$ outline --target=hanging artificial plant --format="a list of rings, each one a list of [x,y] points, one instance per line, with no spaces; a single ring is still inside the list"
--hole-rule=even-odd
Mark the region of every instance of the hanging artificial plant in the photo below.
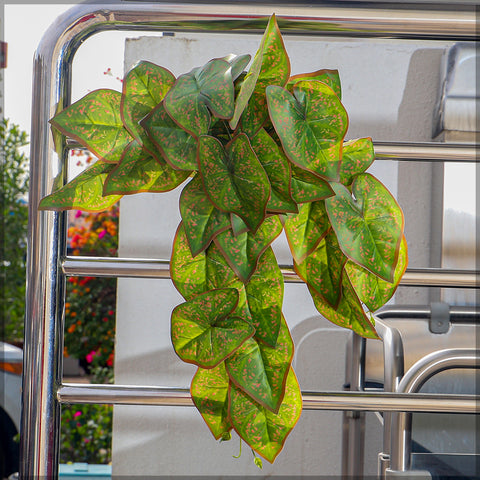
[[[344,142],[348,124],[348,115],[341,102],[339,72],[326,69],[291,77],[289,60],[275,17],[271,17],[248,73],[243,72],[250,61],[250,55],[221,57],[176,78],[166,69],[148,62],[137,63],[125,76],[122,93],[107,89],[93,91],[55,116],[51,121],[55,132],[73,138],[99,158],[95,164],[41,201],[40,210],[80,209],[93,212],[107,209],[125,195],[146,192],[168,192],[188,180],[180,196],[181,222],[176,233],[170,266],[172,281],[186,301],[174,309],[171,318],[171,340],[180,359],[199,367],[190,385],[193,400],[215,438],[227,439],[232,427],[246,443],[268,461],[273,462],[302,412],[301,392],[291,365],[294,347],[286,321],[282,315],[283,277],[270,244],[284,229],[298,275],[306,282],[317,310],[330,321],[366,337],[376,338],[371,312],[379,308],[392,296],[407,265],[407,248],[403,233],[403,212],[386,188],[367,170],[375,158],[370,137]]]

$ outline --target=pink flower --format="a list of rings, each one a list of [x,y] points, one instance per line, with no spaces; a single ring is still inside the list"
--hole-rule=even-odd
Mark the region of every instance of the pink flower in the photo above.
[[[106,234],[107,233],[105,229],[103,230],[98,234],[98,238],[100,239],[104,237]]]
[[[88,363],[92,363],[93,359],[93,357],[98,353],[95,351],[91,351],[90,353],[86,355],[86,359]]]
[[[74,413],[74,418],[76,418],[82,415],[82,412],[78,411]]]
[[[82,211],[81,210],[77,210],[75,216],[75,218],[79,218],[82,214]]]

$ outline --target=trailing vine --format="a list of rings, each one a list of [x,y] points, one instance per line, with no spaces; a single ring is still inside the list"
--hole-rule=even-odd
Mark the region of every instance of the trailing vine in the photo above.
[[[250,55],[219,57],[177,78],[166,69],[142,60],[125,75],[123,91],[95,90],[51,119],[57,139],[59,133],[75,139],[98,157],[98,161],[67,184],[41,200],[40,209],[101,211],[116,203],[123,195],[145,192],[167,192],[185,183],[180,199],[181,222],[174,238],[170,268],[172,281],[185,300],[171,314],[171,341],[179,358],[198,367],[191,384],[192,399],[216,439],[227,439],[232,429],[261,456],[273,463],[302,412],[301,392],[291,365],[294,347],[282,310],[284,286],[282,274],[270,244],[285,230],[297,274],[306,282],[317,310],[330,321],[367,337],[376,338],[372,313],[392,296],[407,265],[407,248],[403,233],[403,212],[386,188],[367,170],[375,158],[371,138],[344,141],[349,119],[341,101],[341,87],[337,70],[321,70],[291,77],[290,63],[275,17],[271,17],[248,72],[243,72],[250,62]]]

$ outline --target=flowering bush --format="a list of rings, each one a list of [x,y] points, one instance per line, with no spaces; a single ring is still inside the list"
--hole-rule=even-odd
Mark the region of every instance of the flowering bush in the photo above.
[[[113,383],[113,369],[115,326],[116,279],[88,277],[68,277],[66,291],[64,355],[77,358],[94,383]],[[62,409],[61,440],[61,462],[107,463],[111,461],[112,405],[63,405]],[[88,256],[113,256],[117,254],[118,206],[115,206],[104,212],[92,213],[77,211],[73,213],[68,231],[68,245],[70,254]]]

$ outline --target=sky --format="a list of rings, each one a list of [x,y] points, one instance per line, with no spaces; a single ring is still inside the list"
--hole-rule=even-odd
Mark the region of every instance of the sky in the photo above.
[[[30,133],[31,113],[32,69],[33,55],[43,35],[58,16],[74,6],[71,4],[12,4],[5,4],[5,40],[8,44],[8,66],[4,71],[5,117],[20,125],[25,132]],[[117,77],[123,77],[123,47],[125,38],[139,35],[132,32],[104,32],[93,36],[80,47],[75,57],[73,78],[72,101],[77,100],[90,91],[99,88],[109,88],[121,90],[121,84]],[[464,211],[475,215],[475,165],[447,164],[446,169],[445,207],[460,211]],[[111,74],[104,74],[110,68]]]

